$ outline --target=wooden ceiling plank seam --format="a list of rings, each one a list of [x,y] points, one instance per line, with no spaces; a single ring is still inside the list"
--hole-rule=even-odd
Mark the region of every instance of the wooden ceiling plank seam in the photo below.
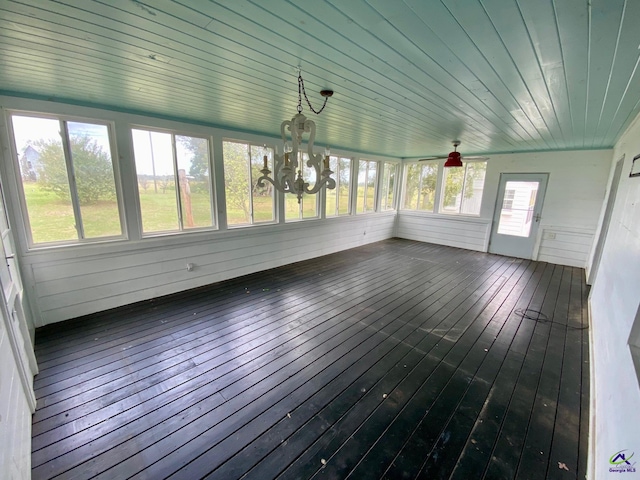
[[[544,132],[540,130],[526,113],[526,109],[523,104],[522,95],[517,95],[513,90],[512,82],[516,82],[524,90],[523,94],[533,103],[535,102],[525,80],[519,73],[504,43],[498,34],[496,27],[488,16],[486,11],[479,2],[474,3],[468,2],[460,2],[459,6],[454,12],[452,3],[444,6],[450,11],[465,33],[475,45],[477,50],[486,60],[489,66],[501,80],[509,91],[523,117],[528,123],[532,124],[547,149],[551,148],[549,141],[544,139]],[[508,75],[505,68],[500,68],[500,58],[504,55],[507,61],[502,63],[508,68],[514,72]],[[481,16],[474,12],[472,16],[469,13],[475,5],[478,5],[481,12]],[[488,28],[475,27],[484,18],[488,23]],[[477,36],[471,33],[465,23],[476,28]],[[495,37],[497,45],[487,44]],[[463,14],[466,18],[470,17],[466,23],[462,18]],[[511,110],[510,115],[517,118]],[[479,42],[483,42],[486,46],[481,46]],[[495,61],[490,61],[488,57],[492,57]],[[509,82],[505,80],[508,76]]]
[[[564,57],[565,73],[567,77],[567,87],[569,94],[572,117],[574,118],[574,131],[577,139],[580,143],[574,142],[579,148],[584,148],[584,143],[586,123],[586,112],[588,73],[589,49],[589,5],[583,0],[554,0],[554,5],[558,20],[560,41],[564,52],[571,52]]]
[[[602,107],[602,114],[607,120],[599,131],[604,130],[604,140],[613,145],[618,133],[612,135],[612,130],[620,117],[626,118],[628,109],[630,109],[633,102],[624,102],[628,94],[632,93],[632,98],[636,98],[640,93],[640,82],[634,81],[640,59],[640,32],[637,27],[637,20],[640,16],[640,2],[626,2],[625,3],[625,11],[621,23],[621,30],[616,57],[612,69],[613,75],[607,92],[615,92],[607,96],[608,103]],[[601,132],[597,131],[598,137]]]
[[[569,87],[566,58],[560,31],[560,21],[558,17],[557,4],[557,0],[551,0],[552,4],[554,21],[558,34],[558,47],[560,52],[561,60],[563,66],[564,82],[566,98],[567,99],[568,113],[570,119],[571,129],[571,138],[575,138],[575,122]]]
[[[448,114],[450,115],[450,110],[445,107],[440,107],[442,111],[437,113],[443,117]],[[376,89],[371,91],[376,91],[376,94],[380,94],[380,92],[385,91],[386,87],[382,85],[378,84]],[[403,96],[396,99],[392,99],[394,103],[398,104],[402,104]],[[306,72],[310,72],[315,73],[315,70],[309,69],[308,67],[303,70]],[[479,131],[482,127],[480,122],[476,122],[478,123],[478,129]],[[349,83],[355,83],[351,79]],[[321,69],[319,73],[324,73]],[[366,80],[371,80],[365,76]],[[417,104],[414,100],[413,104]],[[345,79],[345,81],[349,79]]]
[[[485,102],[479,98],[454,76],[448,72],[429,54],[422,49],[413,41],[403,34],[400,35],[407,45],[413,47],[416,51],[420,53],[420,57],[429,60],[435,68],[428,69],[433,72],[431,73],[419,66],[420,62],[409,58],[395,47],[389,42],[381,38],[380,33],[380,28],[376,28],[376,34],[367,31],[362,25],[359,25],[362,31],[374,37],[380,44],[384,45],[393,58],[405,58],[407,67],[405,75],[409,75],[412,80],[420,81],[415,74],[411,75],[413,69],[427,78],[440,85],[440,87],[462,99],[460,92],[467,92],[464,96],[466,103],[471,106],[471,102],[477,105],[474,109],[480,116],[480,119],[499,119],[504,126],[499,127],[495,120],[489,120],[502,131],[506,129],[511,129],[513,134],[519,137],[524,141],[527,141],[522,134],[526,130],[518,131],[509,124]],[[401,70],[400,66],[396,66],[390,63],[390,59],[385,59],[380,56],[379,52],[373,53],[373,46],[369,50],[363,49],[369,54],[378,58],[381,62],[390,67],[399,71]],[[436,72],[446,72],[447,80],[453,79],[453,82],[442,79],[436,78]],[[460,88],[459,93],[454,93],[451,86],[452,84],[457,84]],[[340,8],[343,9],[353,5],[350,3],[340,3]],[[389,27],[400,33],[394,25],[387,22]],[[385,17],[369,4],[381,18]],[[370,43],[361,40],[358,44],[361,45]],[[413,94],[420,95],[420,91],[413,90]],[[486,112],[480,111],[477,106],[482,107]],[[344,16],[351,19],[346,12]],[[446,96],[439,95],[446,100]],[[355,23],[359,22],[356,20],[351,20]],[[393,7],[398,8],[397,3]],[[491,114],[487,117],[487,112]],[[460,108],[454,105],[454,108]]]
[[[534,53],[539,71],[543,81],[562,140],[562,146],[567,146],[566,136],[563,127],[563,123],[557,111],[566,111],[567,109],[560,109],[560,104],[567,99],[562,97],[562,92],[566,92],[566,84],[560,89],[553,88],[552,74],[544,68],[543,64],[559,65],[562,70],[562,79],[565,80],[564,68],[559,50],[559,36],[553,4],[553,0],[545,2],[522,2],[522,0],[515,0],[521,16],[531,48]],[[533,35],[538,33],[542,29],[546,29],[538,35],[539,42],[534,41]],[[543,20],[533,21],[542,14],[548,17]],[[545,62],[545,57],[550,57],[552,62]],[[542,47],[540,40],[549,42]],[[548,18],[554,19],[549,23]],[[548,6],[543,8],[544,4]]]
[[[533,80],[530,76],[524,74],[522,66],[526,61],[511,51],[515,44],[505,38],[506,33],[511,34],[511,30],[502,29],[498,27],[498,15],[505,15],[505,9],[503,4],[500,9],[494,3],[493,16],[489,11],[486,5],[493,0],[479,0],[480,3],[484,10],[507,53],[517,71],[518,75],[522,78],[529,95],[533,100],[533,108],[537,113],[543,124],[551,141],[554,148],[560,148],[559,144],[553,133],[553,128],[550,127],[549,122],[545,116],[539,104],[543,100],[550,104],[550,99],[544,98],[533,91],[533,86],[531,81],[527,81],[527,77]],[[521,12],[516,8],[518,12],[518,17],[521,22],[522,26],[526,30],[524,18],[522,18]],[[513,27],[513,15],[512,14],[510,19],[504,21]],[[542,87],[546,92],[546,84]],[[514,4],[517,5],[517,0],[514,0]],[[525,63],[529,65],[529,60]],[[533,55],[535,61],[535,52]],[[517,58],[521,59],[518,62]],[[544,84],[544,82],[537,82]]]
[[[611,82],[614,72],[614,68],[620,45],[620,39],[622,34],[623,22],[627,5],[627,0],[624,0],[623,6],[617,32],[614,51],[608,76],[603,99],[595,131],[599,130],[600,125],[611,86]],[[592,139],[592,147],[595,140],[596,134]]]
[[[429,28],[450,53],[458,59],[462,65],[471,72],[474,72],[469,68],[469,64],[475,64],[480,67],[476,57],[481,58],[484,63],[481,68],[487,68],[494,76],[493,81],[500,84],[505,88],[505,92],[513,101],[517,103],[515,98],[497,74],[488,61],[485,55],[478,49],[469,34],[447,6],[443,5],[450,15],[452,20],[458,27],[463,35],[474,48],[476,55],[468,54],[465,59],[461,58],[451,46],[451,41],[461,37],[455,33],[450,31],[449,25],[442,22],[435,22],[436,25],[427,24],[425,18],[411,5],[407,5],[428,29]],[[537,131],[534,125],[529,121],[527,126],[523,125],[517,117],[513,115],[511,111],[487,83],[475,74],[473,75],[477,80],[500,104],[506,116],[511,117],[522,130],[530,138],[525,142],[531,145],[531,142],[539,142],[540,140],[529,131],[531,130]],[[451,40],[446,42],[433,28],[437,26],[447,31],[451,34]],[[465,48],[460,48],[460,52],[466,52]],[[439,66],[444,69],[443,65],[439,62]],[[522,135],[518,135],[523,139]],[[497,112],[494,113],[499,116]]]
[[[630,96],[640,98],[640,71],[638,68],[640,64],[640,55],[639,55],[631,75],[630,76],[619,102],[613,117],[613,121],[609,125],[609,126],[604,138],[609,138],[610,131],[612,136],[611,147],[615,144],[624,131],[626,125],[640,113],[638,106],[640,105],[640,100],[635,104],[633,108],[629,109],[629,112],[622,122],[616,121],[620,110],[631,86],[635,86],[637,93]],[[618,128],[614,130],[614,125],[618,124]],[[634,83],[634,80],[637,74],[639,76]]]
[[[590,19],[589,32],[590,36],[589,53],[589,88],[587,96],[587,113],[585,127],[586,148],[591,148],[596,143],[592,141],[596,136],[598,117],[602,105],[605,100],[607,80],[613,66],[613,60],[616,44],[616,34],[620,25],[623,6],[625,0],[592,0],[589,4]]]

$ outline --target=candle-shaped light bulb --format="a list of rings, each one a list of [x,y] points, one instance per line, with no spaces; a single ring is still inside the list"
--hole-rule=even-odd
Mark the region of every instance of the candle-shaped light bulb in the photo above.
[[[268,158],[266,154],[265,154],[263,158],[264,165],[264,169],[267,169],[268,167]]]
[[[283,149],[284,148],[285,155],[287,153],[291,153],[293,151],[292,146],[288,143],[290,142],[286,142],[285,141]]]
[[[324,151],[324,156],[326,157],[328,157],[332,154],[331,153],[329,146],[327,146]]]
[[[330,154],[331,154],[329,147],[327,146],[324,151],[324,169],[327,170],[330,168],[329,165]]]

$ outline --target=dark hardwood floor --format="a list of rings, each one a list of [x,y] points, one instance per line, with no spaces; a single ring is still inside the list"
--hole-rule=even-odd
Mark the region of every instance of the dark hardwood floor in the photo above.
[[[260,479],[346,478],[497,479],[576,479],[585,477],[589,402],[589,370],[586,302],[588,293],[583,270],[404,240],[394,239],[38,329],[35,341],[40,372],[35,381],[38,406],[33,418],[33,478]]]

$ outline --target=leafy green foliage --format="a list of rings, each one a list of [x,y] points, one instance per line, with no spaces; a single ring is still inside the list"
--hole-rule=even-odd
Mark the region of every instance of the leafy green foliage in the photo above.
[[[111,200],[115,198],[114,176],[111,158],[94,139],[88,136],[70,136],[70,145],[78,198],[81,205],[95,204],[100,200]],[[33,144],[40,154],[38,168],[38,182],[43,190],[52,192],[63,200],[69,200],[70,196],[69,181],[62,144],[58,140],[42,139]]]

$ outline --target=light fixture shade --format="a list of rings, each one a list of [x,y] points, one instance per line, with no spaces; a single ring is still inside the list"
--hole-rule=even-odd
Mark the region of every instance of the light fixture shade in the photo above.
[[[454,167],[462,167],[463,165],[461,159],[461,155],[458,151],[454,151],[449,153],[447,160],[444,165],[445,168]]]

